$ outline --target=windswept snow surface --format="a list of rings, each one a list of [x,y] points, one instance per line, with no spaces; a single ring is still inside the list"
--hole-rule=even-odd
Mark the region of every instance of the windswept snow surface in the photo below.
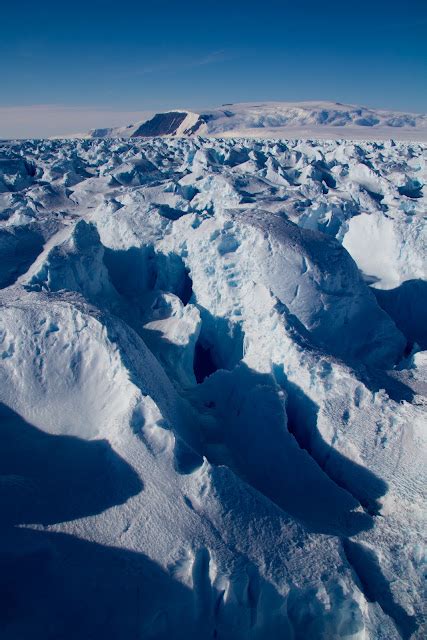
[[[271,102],[226,104],[214,109],[199,112],[176,110],[158,113],[144,121],[117,128],[95,129],[89,132],[89,137],[116,137],[123,138],[163,136],[191,136],[271,138],[296,138],[317,137],[325,139],[395,139],[410,141],[427,141],[427,115],[374,109],[361,106],[322,101],[309,101],[307,102]]]
[[[304,140],[277,141],[153,138],[9,142],[0,147],[0,634],[5,640],[99,638],[262,640],[406,640],[424,637],[423,582],[425,571],[425,437],[427,376],[426,147],[420,144]]]

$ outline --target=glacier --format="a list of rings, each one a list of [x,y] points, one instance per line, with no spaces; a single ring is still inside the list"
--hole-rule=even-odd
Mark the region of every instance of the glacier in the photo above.
[[[425,438],[427,379],[426,145],[417,142],[292,139],[178,136],[9,141],[0,143],[0,574],[0,629],[4,639],[30,638],[279,639],[407,640],[424,637],[423,582],[425,575]],[[178,118],[167,125],[182,127],[186,118]]]

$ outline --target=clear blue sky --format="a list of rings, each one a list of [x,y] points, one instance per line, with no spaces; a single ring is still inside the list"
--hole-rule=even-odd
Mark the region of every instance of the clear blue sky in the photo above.
[[[31,105],[62,105],[68,107],[105,108],[114,111],[140,111],[176,107],[200,108],[239,101],[324,99],[421,112],[427,111],[427,0],[316,0],[218,0],[144,1],[76,0],[69,2],[6,0],[1,8],[0,71],[0,107],[23,107]]]

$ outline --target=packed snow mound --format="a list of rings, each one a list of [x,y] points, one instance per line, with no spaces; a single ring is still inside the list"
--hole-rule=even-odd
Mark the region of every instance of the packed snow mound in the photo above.
[[[383,110],[331,102],[262,102],[226,104],[211,110],[200,112],[176,110],[158,113],[144,121],[117,128],[96,129],[89,132],[89,137],[117,137],[194,136],[279,138],[285,138],[307,136],[327,138],[372,139],[372,137],[422,141],[427,141],[427,115]]]
[[[299,227],[279,214],[255,209],[243,214],[237,210],[231,211],[219,217],[206,220],[187,235],[187,247],[192,247],[189,262],[191,274],[209,270],[209,264],[217,263],[214,274],[206,279],[202,290],[195,289],[197,298],[203,306],[209,307],[217,298],[216,315],[225,316],[236,311],[237,301],[251,279],[267,288],[301,324],[315,344],[340,357],[378,365],[392,365],[398,360],[405,346],[405,340],[392,321],[378,306],[374,296],[363,280],[354,262],[338,241],[319,232]],[[238,289],[231,298],[228,294],[230,287]],[[230,265],[238,263],[230,273]],[[233,310],[228,307],[233,303]]]
[[[173,135],[174,129],[195,126],[200,115],[176,112],[141,125],[135,138],[8,142],[0,146],[0,579],[0,625],[5,638],[85,637],[220,640],[417,640],[423,637],[425,472],[427,384],[426,225],[426,146],[416,143],[218,139]]]

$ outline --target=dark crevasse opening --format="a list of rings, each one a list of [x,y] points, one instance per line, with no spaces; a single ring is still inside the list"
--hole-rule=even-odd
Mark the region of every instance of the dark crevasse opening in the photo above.
[[[423,185],[415,180],[413,180],[402,186],[398,187],[399,194],[413,199],[423,198]]]
[[[419,279],[412,279],[404,282],[399,286],[394,289],[388,290],[372,289],[381,308],[392,318],[396,325],[405,336],[408,342],[408,351],[409,353],[416,342],[421,349],[427,349],[427,281]]]
[[[243,359],[244,343],[244,332],[240,323],[231,321],[225,318],[212,316],[205,308],[199,307],[202,323],[200,334],[195,347],[194,364],[194,373],[197,383],[201,383],[208,377],[216,371],[220,369],[227,370],[231,370]]]
[[[187,269],[185,269],[183,273],[183,277],[180,289],[178,295],[185,306],[189,303],[193,293],[193,285],[192,280]]]
[[[106,248],[104,254],[104,263],[107,268],[111,282],[119,293],[123,296],[128,299],[136,298],[146,291],[154,288],[156,277],[155,258],[154,249],[151,247],[132,247],[125,250],[115,250]]]
[[[184,305],[187,305],[191,300],[193,292],[193,285],[190,273],[183,260],[179,255],[171,253],[167,254],[159,253],[155,253],[155,284],[154,288],[172,293],[178,296]]]
[[[24,226],[18,228],[6,229],[0,230],[0,288],[6,287],[12,285],[22,274],[26,272],[31,265],[42,251],[44,244],[44,239],[42,235],[39,231],[28,226]]]
[[[305,450],[334,483],[352,495],[370,516],[378,515],[381,504],[380,500],[386,493],[388,488],[386,482],[366,468],[347,458],[324,440],[317,424],[319,407],[307,396],[301,388],[287,379],[282,367],[274,366],[274,375],[277,382],[286,392],[287,396],[286,404],[287,422],[288,431],[293,435],[300,448]],[[348,412],[344,412],[343,419],[348,419]]]
[[[174,221],[178,220],[178,219],[187,214],[187,212],[180,209],[174,208],[166,204],[159,205],[158,213],[163,217],[169,220]]]
[[[203,346],[199,340],[195,345],[194,362],[194,373],[198,384],[204,381],[204,380],[218,369],[213,359],[211,348],[207,346]]]
[[[374,551],[362,544],[356,543],[347,539],[343,539],[343,549],[348,561],[359,579],[364,595],[369,602],[377,602],[387,616],[393,619],[398,629],[403,640],[408,640],[417,628],[415,617],[409,615],[401,605],[395,600],[388,581],[382,573],[378,558]]]
[[[148,291],[157,289],[177,295],[185,306],[190,301],[193,292],[192,281],[188,270],[181,257],[175,254],[168,254],[156,253],[154,247],[150,246],[134,247],[124,250],[105,249],[104,260],[112,283],[118,292],[127,300],[136,300]]]

